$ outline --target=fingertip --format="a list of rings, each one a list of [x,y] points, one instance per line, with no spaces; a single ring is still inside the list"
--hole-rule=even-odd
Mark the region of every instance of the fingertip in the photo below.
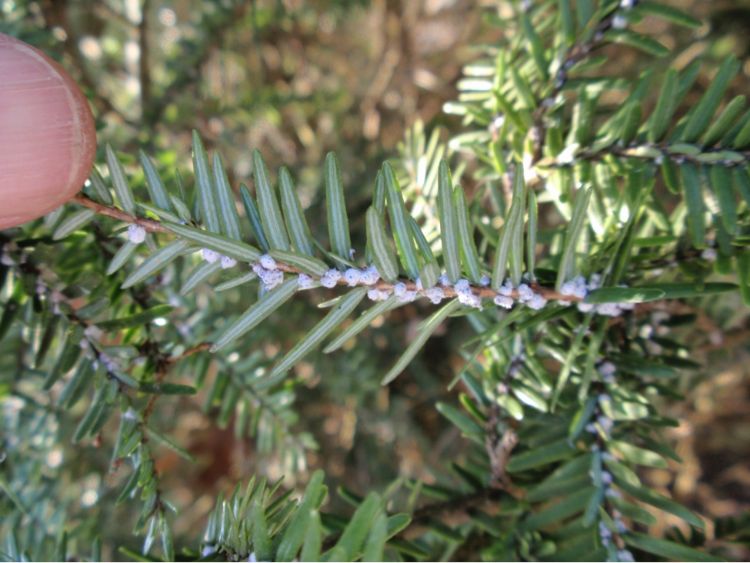
[[[92,168],[96,149],[96,135],[93,117],[85,97],[69,75],[60,66],[34,47],[6,35],[0,34],[0,104],[4,111],[0,112],[0,194],[4,203],[0,211],[0,228],[8,228],[44,215],[68,200],[80,190]]]

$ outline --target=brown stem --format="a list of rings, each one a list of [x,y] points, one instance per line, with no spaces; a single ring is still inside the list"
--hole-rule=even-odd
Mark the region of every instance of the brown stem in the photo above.
[[[485,425],[485,449],[490,462],[491,474],[491,486],[504,489],[510,491],[514,488],[512,483],[506,472],[505,468],[510,458],[511,453],[518,441],[518,437],[515,431],[512,427],[508,426],[501,435],[498,431],[498,426],[500,422],[500,408],[497,403],[493,403],[490,409],[490,413],[487,421]]]
[[[178,362],[188,357],[197,353],[209,350],[213,344],[210,342],[203,342],[186,349],[183,353],[178,356],[170,357],[165,360],[167,364],[173,364]]]
[[[147,219],[139,218],[113,207],[107,206],[94,201],[82,194],[78,194],[71,201],[90,209],[98,214],[110,217],[125,222],[139,225],[147,231],[154,233],[166,233],[171,232],[158,221]]]

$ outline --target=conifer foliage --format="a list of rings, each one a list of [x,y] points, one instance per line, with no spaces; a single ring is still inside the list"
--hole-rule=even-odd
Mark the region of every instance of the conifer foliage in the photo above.
[[[514,2],[499,22],[504,39],[466,67],[457,98],[444,112],[461,117],[463,130],[445,145],[415,125],[397,154],[371,177],[371,199],[356,217],[335,153],[321,162],[326,230],[317,231],[308,219],[290,169],[269,170],[260,151],[254,150],[252,182],[231,186],[222,158],[193,134],[191,171],[161,171],[146,153],[124,158],[112,146],[76,202],[21,230],[1,234],[3,455],[0,467],[2,555],[6,559],[100,559],[103,545],[131,557],[275,560],[431,560],[456,557],[493,560],[722,560],[731,544],[747,537],[749,521],[738,517],[709,523],[707,519],[650,487],[641,470],[680,463],[663,432],[678,423],[662,414],[662,405],[679,399],[672,383],[698,367],[671,328],[692,318],[671,313],[673,303],[703,303],[719,294],[738,293],[750,305],[750,113],[743,96],[724,95],[742,63],[728,56],[692,108],[683,107],[702,62],[670,68],[671,50],[638,29],[648,17],[695,29],[701,22],[669,5],[643,0],[559,0]],[[332,493],[321,470],[306,474],[306,454],[316,446],[310,434],[299,431],[293,405],[296,365],[321,354],[350,355],[377,318],[388,322],[396,309],[416,305],[425,318],[380,379],[383,386],[409,376],[409,367],[439,327],[463,324],[474,332],[457,351],[464,360],[453,381],[458,399],[434,405],[471,445],[468,457],[453,465],[457,479],[448,487],[400,478],[385,490]],[[256,440],[258,454],[280,456],[284,472],[306,482],[298,491],[258,474],[216,500],[202,535],[176,543],[172,528],[175,507],[156,463],[155,450],[169,448],[190,463],[192,456],[175,437],[153,425],[151,415],[200,390],[217,424]],[[66,491],[59,442],[97,443],[106,456],[93,462],[102,484],[79,500]],[[307,308],[312,328],[270,362],[247,342],[296,303]],[[140,553],[103,535],[87,510],[99,495],[110,502],[98,515],[139,509],[133,532],[142,539]],[[607,66],[606,51],[635,48],[653,68],[630,81]],[[665,513],[683,522],[660,537],[648,532]],[[328,509],[334,493],[353,506],[340,514]],[[659,201],[665,187],[678,201],[671,212]],[[239,293],[257,295],[244,311],[235,308]],[[198,287],[211,287],[209,300],[189,300]],[[624,103],[612,107],[606,94],[627,91]],[[115,489],[105,479],[107,472],[125,474]],[[659,93],[652,108],[646,101],[655,88]]]

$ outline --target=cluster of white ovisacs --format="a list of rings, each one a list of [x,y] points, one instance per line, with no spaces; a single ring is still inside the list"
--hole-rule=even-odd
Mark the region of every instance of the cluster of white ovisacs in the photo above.
[[[614,424],[613,420],[604,414],[607,404],[611,401],[611,397],[605,393],[601,393],[597,399],[598,404],[594,414],[596,418],[586,426],[586,430],[596,436],[601,432],[607,438],[611,435]],[[597,369],[605,384],[609,385],[615,382],[616,366],[608,361],[601,362]],[[604,487],[605,497],[616,498],[620,496],[620,492],[612,488],[613,475],[604,469],[601,473],[601,482]],[[628,529],[622,518],[622,514],[617,509],[613,509],[610,514],[614,528],[614,533],[621,535],[627,533]],[[600,520],[598,529],[600,540],[605,547],[611,544],[613,536],[613,530]],[[610,460],[615,458],[600,443],[606,444],[606,440],[594,443],[590,448],[594,451],[603,450],[601,454],[603,459]],[[635,561],[632,553],[625,549],[619,549],[616,553],[617,561]]]
[[[201,255],[204,261],[211,263],[219,261],[222,269],[228,269],[237,265],[237,260],[229,256],[223,255],[216,251],[204,247],[201,251]],[[146,230],[140,225],[133,223],[128,226],[127,233],[127,237],[129,242],[136,245],[144,242],[146,238]]]
[[[221,267],[223,269],[228,269],[236,266],[237,262],[235,259],[228,256],[223,255],[213,250],[204,248],[201,251],[202,258],[207,262],[211,263],[215,263],[217,260],[220,261]]]
[[[601,276],[594,273],[588,281],[582,275],[563,283],[560,289],[560,293],[565,296],[575,297],[582,300],[592,291],[601,287]],[[625,311],[632,310],[635,304],[626,302],[613,302],[596,304],[592,304],[579,301],[576,306],[582,313],[593,312],[601,315],[614,317],[620,315]],[[559,304],[570,305],[572,302],[561,300]]]
[[[350,287],[365,286],[369,287],[367,295],[371,301],[383,301],[394,295],[401,303],[412,302],[419,298],[425,298],[437,305],[446,298],[451,288],[459,302],[465,306],[481,309],[483,304],[483,296],[479,293],[489,286],[490,278],[484,274],[476,286],[463,277],[452,284],[446,273],[441,275],[433,287],[425,288],[418,277],[413,287],[401,281],[390,287],[375,287],[382,278],[374,264],[363,268],[350,268],[343,270],[332,268],[326,271],[318,278],[305,273],[298,274],[298,287],[302,290],[318,287],[333,288],[343,282]],[[561,295],[576,298],[578,309],[582,312],[591,312],[608,316],[617,316],[635,306],[631,303],[612,303],[590,304],[582,302],[589,292],[600,287],[601,276],[594,274],[588,281],[581,275],[563,284],[560,290]],[[533,310],[542,310],[549,302],[542,293],[537,293],[529,283],[523,282],[515,286],[510,280],[506,280],[492,298],[495,305],[504,309],[510,309],[517,304],[521,304]],[[251,266],[267,292],[284,282],[284,273],[271,255],[264,254]],[[211,263],[221,258],[223,267],[230,267],[236,264],[234,260],[209,249],[201,249],[203,259]],[[562,305],[572,305],[573,301],[559,300]],[[223,260],[230,260],[231,264],[225,265]]]
[[[284,272],[278,268],[278,266],[274,258],[266,254],[260,257],[258,262],[252,265],[252,269],[261,281],[265,290],[270,290],[282,283],[284,279]]]

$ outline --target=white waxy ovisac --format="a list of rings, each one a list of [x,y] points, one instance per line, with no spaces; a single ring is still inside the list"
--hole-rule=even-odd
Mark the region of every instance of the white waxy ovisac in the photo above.
[[[502,295],[497,295],[493,300],[496,305],[503,308],[507,309],[511,309],[514,304],[514,300],[510,297]]]
[[[259,262],[262,267],[267,270],[277,270],[277,264],[274,258],[267,254],[263,254],[259,259]]]
[[[313,278],[306,274],[300,273],[298,277],[298,287],[303,290],[309,289],[314,287],[314,282]]]
[[[417,292],[415,291],[408,290],[397,296],[400,302],[406,303],[415,301],[417,297]]]
[[[341,278],[341,274],[339,270],[335,269],[330,269],[324,273],[324,275],[320,279],[320,284],[327,288],[331,288],[335,287],[338,282]]]
[[[399,282],[393,286],[393,292],[396,297],[401,298],[408,290],[406,284]]]
[[[361,282],[362,278],[362,273],[359,269],[353,268],[349,268],[344,272],[343,277],[348,286],[353,287],[357,285]]]
[[[127,233],[128,241],[134,244],[139,244],[145,241],[146,236],[146,232],[144,228],[136,224],[132,224],[128,226]]]
[[[375,266],[372,265],[362,270],[360,280],[365,285],[373,285],[377,283],[380,279],[380,274]]]
[[[535,295],[532,289],[526,284],[523,283],[518,286],[518,296],[520,301],[525,302],[531,300]]]
[[[444,292],[442,288],[438,287],[433,287],[428,289],[424,292],[426,297],[434,304],[439,304],[443,300],[444,296]]]
[[[462,294],[466,294],[471,292],[471,287],[470,282],[466,279],[461,279],[456,282],[454,288],[456,293],[460,295]]]
[[[201,252],[202,257],[206,262],[213,263],[220,259],[220,254],[214,250],[203,248]]]
[[[528,307],[534,310],[541,310],[546,305],[547,301],[545,298],[538,294],[534,294],[526,303]]]
[[[389,292],[385,290],[380,290],[376,288],[370,288],[367,293],[368,298],[373,301],[382,301],[386,299],[390,296]]]
[[[229,269],[237,265],[237,261],[235,259],[228,256],[221,256],[220,262],[221,264],[221,268],[224,269]]]

